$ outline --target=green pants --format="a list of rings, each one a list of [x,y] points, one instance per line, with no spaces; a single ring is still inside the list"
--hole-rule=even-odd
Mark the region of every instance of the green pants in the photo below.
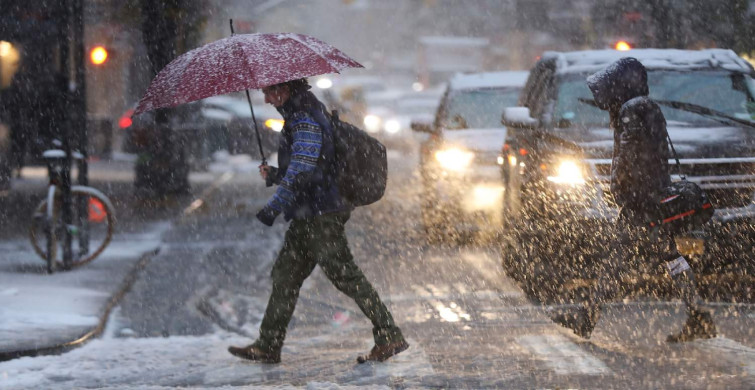
[[[268,350],[280,349],[284,341],[287,327],[293,314],[302,284],[318,264],[336,288],[354,300],[362,311],[372,322],[374,339],[378,346],[403,339],[400,329],[396,326],[391,314],[378,295],[354,261],[347,242],[344,227],[350,216],[349,212],[323,215],[305,219],[292,221],[286,234],[284,243],[272,270],[272,291],[260,329],[260,337],[256,343],[258,347]]]

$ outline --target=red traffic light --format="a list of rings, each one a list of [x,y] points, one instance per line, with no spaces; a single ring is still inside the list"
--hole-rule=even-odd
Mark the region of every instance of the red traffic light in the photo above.
[[[91,62],[95,65],[100,65],[106,62],[108,58],[108,51],[102,46],[97,46],[90,50],[90,58]]]

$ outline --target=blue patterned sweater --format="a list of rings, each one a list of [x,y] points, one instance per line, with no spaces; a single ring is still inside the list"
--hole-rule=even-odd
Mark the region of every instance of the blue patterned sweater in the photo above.
[[[279,110],[286,121],[282,133],[278,153],[278,169],[273,172],[273,182],[279,185],[266,207],[273,211],[276,215],[283,213],[286,220],[304,218],[329,213],[348,210],[352,208],[339,196],[336,178],[331,166],[334,156],[334,148],[330,123],[324,113],[325,107],[310,92],[306,91],[291,98]]]

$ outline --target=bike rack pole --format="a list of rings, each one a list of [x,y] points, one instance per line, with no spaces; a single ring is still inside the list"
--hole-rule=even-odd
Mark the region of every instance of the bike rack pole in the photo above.
[[[74,61],[75,72],[74,73],[76,89],[74,93],[74,99],[76,118],[74,128],[79,134],[73,134],[74,139],[78,140],[77,147],[82,156],[78,163],[78,175],[77,180],[79,185],[89,186],[88,167],[88,136],[86,106],[85,50],[84,45],[84,7],[83,0],[74,0],[71,12],[72,16]],[[77,211],[78,224],[80,231],[78,232],[79,248],[78,256],[84,256],[90,252],[89,206],[87,197],[82,197],[78,200]]]
[[[63,247],[63,261],[64,269],[70,269],[72,261],[72,245],[73,237],[69,227],[73,225],[73,202],[71,194],[71,178],[72,154],[70,142],[66,134],[63,141],[63,147],[66,155],[63,164],[61,175],[61,197],[62,201],[61,210],[61,215],[64,234]]]

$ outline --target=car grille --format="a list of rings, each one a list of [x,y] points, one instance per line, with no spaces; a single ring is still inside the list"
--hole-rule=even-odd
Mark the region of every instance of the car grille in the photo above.
[[[741,159],[734,158],[704,159],[691,159],[681,160],[681,171],[689,180],[700,184],[705,191],[714,206],[719,209],[745,207],[755,202],[754,196],[755,192],[755,158],[745,158]],[[610,181],[611,169],[611,160],[588,160],[594,168],[599,182],[606,183]],[[673,159],[670,163],[670,172],[674,178],[678,180],[678,171]]]
[[[713,164],[699,163],[687,163],[682,159],[681,170],[683,175],[690,177],[720,176],[743,175],[755,175],[755,162],[714,163]],[[610,177],[611,171],[611,165],[610,160],[602,160],[595,164],[596,172],[598,176],[605,176]],[[675,162],[670,164],[670,174],[675,175],[679,173]],[[699,160],[690,160],[693,161],[701,161]]]
[[[705,191],[714,208],[728,208],[743,207],[753,203],[753,192],[755,188],[751,187],[749,188],[737,188],[715,189],[706,189]]]

